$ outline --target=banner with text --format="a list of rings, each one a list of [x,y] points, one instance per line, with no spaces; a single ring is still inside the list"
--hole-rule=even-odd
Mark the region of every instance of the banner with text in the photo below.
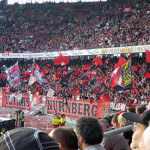
[[[101,48],[78,50],[73,50],[61,51],[62,55],[65,56],[77,56],[94,55],[100,55],[111,54],[115,54],[138,53],[143,53],[147,50],[150,50],[150,45],[142,45],[138,46],[133,46],[121,47],[105,48]],[[51,58],[58,57],[60,53],[60,51],[54,51],[56,52],[51,52],[35,53],[10,53],[8,52],[4,53],[0,53],[0,58]]]
[[[118,103],[110,102],[110,109],[113,110],[122,111],[126,111],[126,104],[124,103]]]
[[[91,104],[89,100],[78,100],[80,101],[69,99],[67,101],[67,106],[65,101],[65,104],[63,100],[64,99],[47,98],[47,112],[51,114],[54,113],[62,113],[68,116],[75,117],[88,116],[90,117],[101,118],[107,113],[109,113],[109,102],[97,102],[97,101],[92,103]]]
[[[5,107],[19,109],[26,110],[30,110],[32,109],[39,104],[39,97],[33,95],[32,98],[32,100],[30,100],[29,95],[23,94],[22,95],[20,102],[19,100],[18,102],[17,95],[15,97],[15,94],[5,93],[3,93],[2,104],[3,107]]]

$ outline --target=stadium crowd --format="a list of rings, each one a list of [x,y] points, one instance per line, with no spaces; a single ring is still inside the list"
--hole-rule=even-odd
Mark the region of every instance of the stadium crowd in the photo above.
[[[118,91],[114,90],[111,86],[111,79],[110,75],[114,69],[114,65],[117,63],[118,59],[117,57],[110,57],[109,62],[105,63],[108,58],[103,58],[103,64],[106,74],[97,66],[93,65],[93,61],[94,55],[90,58],[84,56],[82,61],[81,58],[71,58],[70,63],[67,68],[67,72],[70,72],[72,70],[73,73],[69,76],[63,77],[65,73],[60,70],[64,67],[56,68],[54,67],[53,60],[40,60],[36,61],[40,68],[39,72],[43,72],[44,76],[48,81],[54,91],[54,96],[61,97],[73,98],[77,99],[77,93],[80,93],[80,99],[90,99],[102,101],[104,100],[109,101],[119,102],[131,104],[138,104],[145,105],[148,103],[150,95],[150,80],[145,78],[146,70],[146,63],[144,57],[136,57],[132,56],[132,66],[140,66],[137,73],[132,69],[133,88],[128,90]],[[41,95],[47,95],[48,89],[46,89],[36,81],[33,85],[28,85],[32,68],[33,60],[22,59],[18,59],[19,68],[20,68],[21,85],[17,87],[10,86],[10,92],[16,92],[27,93],[31,92],[31,94],[37,94],[37,91]],[[95,70],[99,71],[99,77],[101,82],[105,83],[105,90],[101,93],[96,93],[92,91],[92,83],[82,78],[88,70],[82,69],[87,67],[91,67],[90,72]],[[6,74],[3,67],[6,63],[8,68],[17,61],[14,59],[7,59],[0,62],[1,66],[1,79],[6,81]],[[3,88],[3,92],[8,92],[7,88]]]
[[[39,71],[48,81],[55,92],[53,96],[72,98],[77,98],[77,93],[80,92],[80,99],[90,99],[103,101],[102,96],[105,100],[133,104],[139,104],[143,106],[129,107],[125,113],[121,112],[112,117],[110,116],[98,119],[87,117],[82,117],[77,119],[73,129],[65,127],[59,127],[53,130],[49,135],[34,128],[18,128],[7,132],[2,129],[0,135],[0,149],[6,150],[9,149],[36,150],[40,149],[51,150],[77,150],[78,146],[82,150],[128,150],[130,149],[149,150],[150,134],[150,128],[149,124],[150,118],[150,80],[145,78],[146,70],[146,64],[145,57],[140,57],[132,53],[132,66],[136,66],[137,69],[132,68],[133,89],[122,91],[116,91],[110,86],[111,80],[110,75],[114,69],[115,64],[118,62],[118,58],[113,56],[103,57],[103,69],[93,64],[93,60],[95,56],[86,57],[71,58],[70,62],[66,68],[66,72],[72,73],[66,78],[62,71],[63,67],[59,68],[54,67],[53,60],[35,60],[39,67]],[[95,3],[59,4],[52,3],[36,4],[26,4],[21,6],[17,4],[2,9],[0,13],[6,17],[1,17],[0,26],[0,48],[1,52],[37,52],[62,50],[83,49],[123,46],[150,44],[149,19],[149,9],[150,5],[148,0],[143,1],[139,0],[131,1],[128,0],[118,1],[113,0],[108,2]],[[10,86],[10,92],[30,93],[34,94],[47,95],[48,90],[46,89],[36,81],[33,85],[28,85],[29,80],[32,69],[33,60],[29,59],[18,59],[21,78],[21,85],[16,88]],[[91,72],[95,70],[99,72],[99,77],[106,86],[103,93],[96,94],[91,91],[91,83],[88,83],[82,78],[90,68]],[[9,67],[16,63],[17,59],[0,59],[0,72],[1,84],[5,82],[7,77],[3,65]],[[133,131],[127,131],[120,134],[109,137],[103,137],[103,132],[106,132],[133,124],[134,122]],[[124,12],[124,8],[131,8],[132,11]],[[3,92],[8,92],[8,83],[7,88],[3,87]],[[24,117],[23,119],[23,127],[24,125]]]
[[[81,2],[73,4],[71,3],[58,3],[60,4],[53,3],[33,4],[17,5],[19,4],[9,5],[2,9],[0,13],[1,17],[0,26],[0,51],[3,52],[29,52],[60,51],[77,49],[82,50],[82,49],[101,48],[116,47],[125,46],[142,45],[146,45],[150,44],[150,27],[149,23],[150,21],[149,17],[150,13],[149,9],[150,5],[148,0],[133,0],[135,1],[126,0],[120,1],[116,0],[105,2],[83,3]]]

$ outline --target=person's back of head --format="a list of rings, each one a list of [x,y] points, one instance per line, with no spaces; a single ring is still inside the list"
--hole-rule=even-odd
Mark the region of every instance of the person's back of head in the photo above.
[[[99,119],[98,121],[99,123],[102,127],[104,132],[106,132],[110,127],[110,122],[109,124],[108,120],[104,119]]]
[[[129,107],[127,107],[127,112],[130,112],[135,113],[135,107],[131,106]]]
[[[118,122],[118,115],[114,115],[116,116],[113,116],[112,121],[113,127],[116,129],[120,128],[120,126]]]
[[[146,109],[146,107],[142,106],[136,106],[136,114],[142,114]]]
[[[98,145],[102,142],[103,138],[103,132],[102,128],[98,122],[98,120],[94,118],[88,117],[82,117],[77,119],[75,124],[74,127],[75,132],[78,137],[78,141],[80,149],[84,149],[83,147],[84,145],[89,146],[98,144]]]
[[[50,132],[49,136],[51,137],[59,144],[60,150],[77,150],[78,148],[78,140],[76,135],[74,131],[73,130],[73,129],[66,127],[59,127],[55,129]]]
[[[119,115],[118,118],[118,122],[120,125],[120,127],[125,127],[123,126],[131,125],[133,122],[127,119],[122,116],[124,113],[123,113]]]
[[[108,117],[103,117],[103,119],[107,120],[109,123],[111,127],[111,123],[112,117],[110,116],[106,116]]]

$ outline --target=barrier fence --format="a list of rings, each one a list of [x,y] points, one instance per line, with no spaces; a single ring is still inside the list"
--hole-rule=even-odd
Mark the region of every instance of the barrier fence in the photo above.
[[[132,130],[133,125],[130,125],[117,129],[105,132],[104,133],[104,138],[105,138],[119,134],[124,132]]]

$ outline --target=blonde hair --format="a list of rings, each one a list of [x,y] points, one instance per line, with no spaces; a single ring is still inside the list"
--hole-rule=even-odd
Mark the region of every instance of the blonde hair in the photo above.
[[[132,124],[133,122],[127,119],[122,116],[123,113],[119,115],[118,118],[118,122],[120,125],[122,127]]]

